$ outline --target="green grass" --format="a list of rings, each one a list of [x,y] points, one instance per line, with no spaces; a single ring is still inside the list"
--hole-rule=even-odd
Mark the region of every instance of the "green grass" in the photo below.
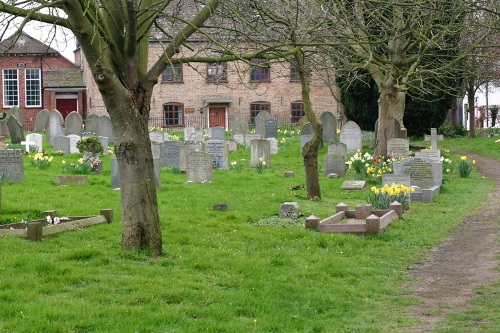
[[[352,206],[366,203],[366,193],[339,190],[343,180],[321,178],[323,200],[308,201],[305,190],[289,189],[305,183],[298,138],[290,138],[278,155],[271,156],[271,168],[260,174],[249,168],[250,150],[241,149],[230,155],[230,161],[246,164],[241,173],[231,170],[214,172],[213,182],[205,184],[185,184],[185,175],[162,170],[162,187],[157,194],[166,256],[152,259],[147,252],[121,252],[120,193],[110,187],[109,155],[104,157],[104,173],[89,175],[89,184],[60,187],[53,185],[54,176],[59,175],[62,160],[77,160],[79,155],[55,157],[50,169],[40,170],[33,167],[25,156],[25,183],[7,183],[2,185],[2,216],[20,220],[28,210],[41,211],[54,209],[64,216],[97,214],[101,208],[114,208],[115,223],[60,234],[35,243],[14,237],[0,237],[0,332],[293,332],[374,332],[407,331],[416,321],[405,313],[418,302],[402,286],[407,280],[406,269],[424,257],[430,248],[442,240],[466,213],[478,206],[493,187],[493,180],[482,178],[475,170],[469,179],[459,179],[456,173],[446,175],[442,193],[431,203],[413,203],[403,220],[393,222],[385,234],[368,237],[318,233],[304,230],[301,223],[276,223],[276,217],[283,202],[298,201],[304,218],[312,214],[324,218],[334,213],[336,204],[344,202]],[[485,302],[475,307],[483,314],[492,316],[497,307]],[[212,205],[223,202],[229,205],[228,212],[212,211]],[[295,171],[295,178],[283,178],[286,170]],[[321,163],[327,147],[320,151]],[[347,178],[355,178],[349,171]]]

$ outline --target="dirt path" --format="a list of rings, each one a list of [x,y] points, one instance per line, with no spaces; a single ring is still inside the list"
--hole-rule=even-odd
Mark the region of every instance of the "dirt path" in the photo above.
[[[497,180],[496,191],[489,194],[487,199],[480,208],[469,215],[458,225],[446,241],[433,249],[425,261],[413,267],[409,274],[421,281],[415,287],[415,296],[423,300],[421,305],[413,309],[411,314],[424,322],[414,329],[413,332],[432,332],[437,323],[444,319],[446,314],[463,310],[468,307],[468,302],[475,294],[475,288],[481,285],[486,285],[500,279],[500,272],[493,270],[499,263],[493,258],[500,250],[498,236],[500,232],[500,161],[467,152],[454,151],[454,153],[462,154],[476,160],[478,169],[487,176]]]

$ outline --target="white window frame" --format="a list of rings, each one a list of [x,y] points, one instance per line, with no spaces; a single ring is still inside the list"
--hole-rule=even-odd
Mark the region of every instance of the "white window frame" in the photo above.
[[[34,107],[41,107],[42,105],[41,83],[41,72],[40,68],[29,68],[25,69],[25,105],[27,108]],[[37,95],[38,93],[38,99],[37,104],[27,104],[30,100],[31,96],[28,96],[30,92],[32,92],[28,87],[28,82],[37,82],[38,84]],[[34,71],[38,72],[38,78],[36,79],[31,79],[33,78],[28,79],[28,72],[30,71]]]
[[[2,74],[3,100],[3,106],[4,108],[8,108],[16,106],[19,106],[19,70],[15,68],[6,68],[2,70]],[[12,88],[13,86],[9,84],[6,83],[10,82],[14,82],[15,81],[16,82],[15,87],[16,91],[15,92],[15,103],[10,104],[6,102],[10,100],[9,96],[14,96],[11,91],[7,91],[7,88],[10,87]],[[16,73],[16,77],[15,79],[7,78],[5,77],[11,75],[15,72]],[[10,73],[9,72],[9,71],[15,71]]]

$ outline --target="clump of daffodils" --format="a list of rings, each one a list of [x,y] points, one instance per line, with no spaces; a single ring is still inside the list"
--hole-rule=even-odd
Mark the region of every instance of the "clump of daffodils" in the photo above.
[[[51,164],[53,160],[53,158],[51,155],[50,157],[41,153],[37,153],[32,157],[30,156],[32,165],[40,169],[47,169]]]
[[[469,177],[474,165],[475,165],[477,161],[468,159],[466,155],[462,156],[457,164],[456,168],[461,178],[465,178]]]
[[[261,158],[260,156],[259,161],[256,166],[256,169],[258,173],[263,173],[265,168],[266,168],[266,162],[264,161],[262,157]]]
[[[391,203],[395,201],[399,202],[405,210],[409,209],[410,198],[410,194],[415,191],[414,188],[409,187],[401,184],[392,183],[390,186],[387,184],[380,188],[374,186],[370,189],[372,193],[368,194],[367,199],[368,203],[372,204],[373,209],[389,209]]]
[[[445,150],[443,155],[441,156],[440,160],[442,164],[442,171],[447,174],[452,172],[453,168],[452,165],[452,161],[450,158],[450,152],[449,150]]]
[[[75,175],[87,175],[91,173],[93,169],[91,163],[87,161],[85,161],[81,157],[76,163],[74,162],[67,162],[63,159],[62,164],[61,170],[63,173],[67,173]]]
[[[359,149],[358,149],[356,153],[352,156],[348,162],[350,168],[353,168],[357,175],[359,179],[365,179],[367,175],[367,170],[370,165],[370,163],[373,158],[368,152],[364,153]]]

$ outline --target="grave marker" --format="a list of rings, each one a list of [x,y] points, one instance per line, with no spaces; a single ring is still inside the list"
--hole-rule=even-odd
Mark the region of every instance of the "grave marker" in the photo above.
[[[49,115],[49,111],[46,109],[44,109],[37,113],[35,120],[35,124],[34,131],[37,132],[44,132],[47,124]]]
[[[260,162],[264,164],[265,162],[265,168],[270,168],[270,142],[266,139],[256,139],[251,141],[251,156],[250,167],[255,169]]]
[[[278,126],[277,121],[272,119],[269,119],[265,121],[265,133],[264,138],[278,138]]]
[[[211,128],[211,139],[218,140],[225,140],[225,128],[220,126],[216,126]]]
[[[362,149],[362,135],[360,127],[355,122],[351,121],[347,121],[347,122],[342,128],[340,134],[340,142],[346,144],[347,149],[347,153],[355,152],[359,149]]]
[[[395,158],[408,157],[410,152],[409,147],[409,141],[406,139],[397,138],[393,138],[388,140],[387,141],[387,148],[388,156]]]
[[[216,168],[223,170],[228,170],[228,151],[226,143],[224,140],[209,140],[206,142],[205,151],[212,156],[213,164]]]
[[[0,150],[0,175],[5,176],[8,181],[20,182],[24,181],[23,153],[21,149],[6,149],[4,150]]]
[[[254,119],[255,127],[255,133],[261,135],[261,137],[265,137],[265,130],[266,132],[265,126],[265,122],[268,120],[272,120],[272,118],[269,112],[265,111],[260,111]]]
[[[186,174],[188,183],[204,183],[208,182],[212,180],[212,157],[210,154],[203,152],[192,152],[187,155],[187,167]]]
[[[36,146],[36,151],[38,152],[42,152],[43,148],[42,149],[43,141],[43,136],[40,134],[36,133],[32,133],[27,135],[26,136],[26,144],[27,148],[26,151],[29,152],[30,152],[30,147],[32,146]]]
[[[77,147],[77,142],[81,140],[81,136],[79,135],[72,134],[65,136],[70,139],[70,154],[79,153],[79,149]]]
[[[95,134],[97,131],[97,124],[99,120],[99,116],[95,114],[92,114],[88,116],[85,121],[85,132],[91,134]]]
[[[399,162],[394,162],[394,174],[406,174],[410,176],[410,182],[411,186],[416,186],[422,189],[431,188],[435,186],[441,186],[442,180],[442,167],[441,162],[437,162],[430,159],[418,157],[408,157]]]
[[[113,127],[109,116],[105,115],[100,117],[97,123],[96,134],[98,136],[103,136],[108,138],[108,142],[114,142]]]
[[[71,140],[69,137],[63,136],[59,136],[52,138],[54,151],[62,151],[64,155],[72,154],[71,153]]]
[[[23,128],[22,126],[14,116],[10,116],[7,121],[7,126],[8,126],[12,144],[17,144],[22,143],[20,142],[24,140],[24,135]]]
[[[437,133],[437,129],[435,128],[431,128],[431,135],[425,135],[424,141],[430,141],[431,143],[431,149],[438,149],[437,142],[439,141],[443,141],[443,135],[438,135]]]
[[[337,132],[336,134],[337,126],[337,122],[335,116],[330,112],[325,112],[320,115],[320,120],[323,125],[323,135],[322,140],[328,142],[337,142]]]
[[[81,116],[78,112],[74,111],[72,111],[66,116],[65,123],[65,129],[64,127],[65,135],[67,136],[71,134],[81,136],[83,129],[83,121]]]
[[[241,115],[237,115],[233,120],[231,123],[231,130],[233,135],[237,134],[241,134],[244,135],[248,134],[248,120],[244,117]]]
[[[175,167],[179,167],[180,149],[182,143],[179,141],[166,141],[161,143],[160,152],[160,158],[161,166],[169,168]]]
[[[329,174],[334,173],[341,177],[345,177],[346,167],[345,162],[347,154],[347,148],[345,144],[341,143],[335,143],[328,146],[328,153],[325,155],[323,167],[324,176],[328,176]]]
[[[49,112],[48,121],[45,129],[46,139],[48,141],[53,145],[53,138],[60,136],[64,136],[63,126],[64,122],[64,120],[62,116],[59,111],[55,110],[52,110]]]

